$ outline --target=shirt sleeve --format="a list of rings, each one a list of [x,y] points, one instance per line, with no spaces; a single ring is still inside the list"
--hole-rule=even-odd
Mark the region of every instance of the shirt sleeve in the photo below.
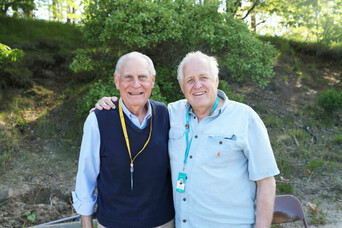
[[[97,178],[99,173],[100,161],[100,157],[99,153],[100,147],[100,136],[97,119],[95,114],[93,111],[87,118],[84,125],[83,131],[83,135],[79,159],[78,169],[78,173],[77,173],[75,190],[72,194],[73,200],[73,206],[78,214],[87,216],[93,214],[95,204],[98,196],[94,193],[97,186]]]
[[[256,181],[279,174],[279,171],[275,159],[266,128],[259,116],[252,110],[248,127],[247,138],[247,145],[244,151],[245,154],[248,159],[248,166],[249,176],[250,180]]]

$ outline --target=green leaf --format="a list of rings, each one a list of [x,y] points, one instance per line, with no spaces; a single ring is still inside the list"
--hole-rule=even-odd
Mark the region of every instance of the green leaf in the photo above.
[[[32,215],[27,216],[27,219],[32,222],[35,221],[36,217],[34,213],[30,214]]]

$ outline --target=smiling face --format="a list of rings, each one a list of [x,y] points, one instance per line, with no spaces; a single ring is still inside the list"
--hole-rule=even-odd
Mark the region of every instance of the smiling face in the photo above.
[[[183,71],[183,84],[180,83],[181,88],[183,93],[195,112],[197,111],[202,112],[204,111],[209,113],[215,103],[217,95],[218,77],[214,77],[211,72],[209,64],[207,60],[203,58],[197,57],[191,59],[184,64]]]
[[[154,87],[155,75],[151,77],[150,75],[148,62],[142,57],[129,57],[124,62],[119,70],[119,75],[114,74],[114,78],[116,86],[116,88],[120,90],[120,95],[127,108],[134,114],[137,110],[143,109],[149,98]]]

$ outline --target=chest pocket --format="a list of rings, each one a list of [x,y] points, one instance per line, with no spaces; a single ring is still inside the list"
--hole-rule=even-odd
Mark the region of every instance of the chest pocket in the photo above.
[[[227,134],[223,136],[221,135],[207,135],[207,142],[205,147],[205,151],[202,153],[202,157],[201,161],[207,165],[213,167],[227,166],[229,163],[245,157],[241,149],[237,143],[237,136],[234,134]]]
[[[169,151],[169,155],[171,160],[174,161],[177,156],[183,156],[184,159],[185,145],[185,130],[175,129],[171,129],[169,132],[169,145],[168,143]]]

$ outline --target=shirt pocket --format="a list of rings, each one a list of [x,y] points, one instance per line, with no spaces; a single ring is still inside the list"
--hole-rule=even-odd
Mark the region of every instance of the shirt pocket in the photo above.
[[[171,160],[179,159],[178,155],[179,156],[183,156],[184,159],[185,145],[185,130],[175,129],[171,129],[169,132],[169,145],[168,143],[169,151],[169,155]]]
[[[217,135],[207,135],[207,142],[204,150],[202,154],[202,162],[212,167],[216,167],[227,166],[231,162],[233,162],[244,157],[244,155],[239,147],[237,143],[237,135],[233,134]]]

